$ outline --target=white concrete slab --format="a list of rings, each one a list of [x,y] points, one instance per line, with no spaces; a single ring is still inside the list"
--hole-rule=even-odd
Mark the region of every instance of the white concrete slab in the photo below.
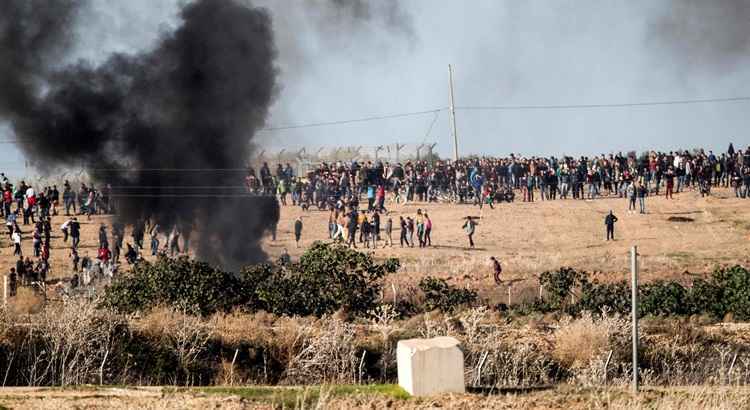
[[[397,347],[397,361],[399,385],[413,396],[427,396],[448,393],[465,393],[463,352],[459,348],[460,342],[452,337],[437,337],[430,339],[411,339],[399,341]]]

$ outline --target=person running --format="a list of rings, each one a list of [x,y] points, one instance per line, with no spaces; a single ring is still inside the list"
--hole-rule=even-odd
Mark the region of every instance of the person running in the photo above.
[[[497,285],[501,285],[502,284],[501,275],[502,271],[502,267],[499,261],[493,256],[489,258],[492,262],[493,266],[493,276],[494,280]]]
[[[294,225],[294,235],[297,249],[298,247],[299,249],[300,245],[301,238],[303,227],[303,223],[301,217],[299,217],[295,220]]]
[[[467,219],[463,227],[464,230],[467,235],[469,243],[469,249],[475,249],[475,244],[473,240],[473,236],[475,232],[477,224],[471,216],[467,216],[466,219]]]
[[[611,209],[609,213],[605,218],[605,222],[607,239],[605,240],[609,241],[610,239],[614,241],[615,240],[614,235],[614,228],[615,224],[618,220],[618,218],[614,215],[612,210]]]

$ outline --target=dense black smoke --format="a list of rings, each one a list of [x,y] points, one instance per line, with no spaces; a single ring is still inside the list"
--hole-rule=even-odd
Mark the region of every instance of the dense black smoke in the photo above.
[[[11,122],[25,154],[43,168],[84,163],[97,182],[113,184],[118,214],[124,223],[135,224],[149,216],[165,229],[175,225],[193,228],[201,237],[191,236],[199,258],[231,268],[265,258],[259,242],[264,232],[278,222],[279,208],[274,198],[247,197],[242,188],[245,166],[251,154],[251,138],[263,126],[276,92],[275,50],[271,20],[267,11],[231,0],[201,0],[186,4],[180,12],[180,26],[173,32],[165,33],[152,51],[135,55],[113,55],[98,67],[83,61],[64,67],[54,66],[71,44],[71,34],[79,0],[5,0],[0,18],[0,116]]]
[[[745,60],[750,54],[750,2],[745,0],[672,0],[663,3],[663,8],[660,15],[650,27],[648,40],[657,52],[666,52],[671,57],[675,57],[684,69],[729,69]]]

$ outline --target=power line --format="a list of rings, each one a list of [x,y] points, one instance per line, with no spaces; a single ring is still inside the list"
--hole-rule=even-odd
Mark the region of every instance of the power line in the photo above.
[[[456,109],[464,111],[481,110],[540,110],[573,109],[612,108],[640,107],[674,105],[683,105],[750,101],[750,96],[741,96],[737,97],[694,99],[670,100],[617,103],[579,104],[544,105],[518,105],[496,106],[457,106]],[[391,114],[387,115],[371,116],[353,119],[297,124],[262,128],[258,131],[267,132],[322,127],[374,121],[432,114],[436,114],[449,108],[442,107],[429,110]],[[11,140],[0,140],[0,144],[20,143],[32,139],[13,139]]]
[[[258,131],[274,131],[294,129],[319,127],[335,125],[340,125],[354,123],[375,121],[389,119],[423,115],[428,114],[437,113],[446,109],[445,107],[435,109],[422,111],[401,113],[397,114],[365,117],[356,119],[343,120],[324,122],[302,124],[282,126],[262,128]]]
[[[685,100],[650,101],[646,102],[617,103],[601,104],[579,104],[557,105],[528,105],[506,106],[459,106],[455,109],[462,110],[536,110],[559,109],[577,109],[600,108],[614,108],[633,107],[652,106],[675,105],[703,104],[708,103],[737,102],[743,102],[750,101],[750,97],[730,97],[726,98],[699,99]]]

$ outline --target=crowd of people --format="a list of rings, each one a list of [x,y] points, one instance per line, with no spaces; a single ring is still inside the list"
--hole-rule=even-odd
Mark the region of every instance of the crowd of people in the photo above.
[[[11,293],[15,293],[17,286],[43,286],[51,269],[50,259],[51,239],[53,234],[52,217],[64,214],[65,218],[59,229],[70,264],[72,275],[72,287],[87,285],[96,280],[110,278],[116,273],[121,263],[121,255],[128,264],[134,265],[143,259],[144,239],[147,230],[150,235],[150,249],[152,256],[160,253],[173,256],[187,252],[191,230],[175,226],[163,233],[158,224],[145,219],[132,227],[132,243],[124,243],[125,225],[114,221],[109,232],[105,223],[99,227],[97,252],[95,256],[79,255],[81,227],[78,217],[85,216],[89,221],[92,215],[111,214],[115,211],[111,197],[111,186],[105,185],[100,189],[82,182],[77,190],[66,180],[63,184],[63,193],[54,185],[38,190],[23,180],[14,186],[4,174],[0,174],[0,186],[2,190],[2,203],[0,214],[4,219],[14,256],[18,257],[16,264],[10,270],[9,276]],[[31,239],[33,255],[23,255],[23,241]]]
[[[616,196],[627,199],[659,195],[672,199],[674,194],[689,189],[697,190],[704,196],[709,195],[712,187],[732,187],[737,197],[750,198],[750,149],[736,151],[731,143],[727,151],[718,155],[706,150],[651,152],[638,156],[634,153],[601,155],[592,157],[524,157],[512,155],[502,158],[470,158],[457,161],[409,161],[403,164],[378,161],[323,163],[305,175],[296,175],[292,166],[279,164],[273,173],[266,162],[257,173],[253,168],[249,169],[246,184],[251,192],[278,196],[282,205],[298,205],[306,208],[333,209],[341,202],[346,204],[363,196],[367,197],[367,211],[377,208],[384,211],[386,194],[397,202],[433,202],[444,201],[492,206],[496,201],[514,200],[517,192],[525,202],[565,199],[594,199],[604,196]]]
[[[246,180],[248,191],[264,195],[277,195],[282,205],[299,206],[305,210],[315,208],[329,211],[329,237],[354,247],[361,243],[365,248],[378,246],[384,232],[384,246],[392,245],[393,220],[386,207],[387,203],[414,202],[428,203],[433,202],[467,203],[492,207],[499,201],[515,201],[516,197],[525,202],[564,200],[594,200],[601,197],[627,198],[629,211],[647,214],[646,198],[662,195],[671,201],[676,193],[693,190],[704,196],[710,195],[712,187],[731,187],[738,198],[750,198],[750,148],[737,151],[731,143],[726,152],[718,154],[701,149],[658,152],[599,155],[592,157],[524,157],[513,154],[503,158],[469,158],[456,161],[409,161],[404,164],[379,161],[322,163],[304,175],[297,175],[290,164],[276,166],[275,172],[265,162],[257,173],[250,167]],[[431,246],[432,222],[427,214],[418,209],[416,216],[399,216],[400,246],[414,246],[414,232],[420,246]],[[478,221],[468,218],[463,228],[468,237],[469,247],[474,247],[473,236]],[[364,197],[367,202],[359,206]]]
[[[305,210],[316,209],[328,211],[328,234],[330,239],[354,247],[374,248],[394,246],[394,231],[399,230],[398,246],[407,247],[432,247],[433,221],[424,209],[431,202],[463,203],[493,207],[497,201],[510,201],[589,200],[605,197],[627,198],[629,211],[646,213],[645,198],[661,195],[668,199],[685,190],[695,190],[704,196],[711,194],[712,187],[731,187],[738,198],[750,198],[750,149],[736,150],[731,144],[726,152],[718,154],[703,150],[617,154],[588,157],[523,157],[515,154],[502,158],[468,158],[457,161],[408,161],[402,164],[379,161],[322,163],[303,175],[297,175],[290,164],[276,166],[275,171],[265,162],[257,171],[249,167],[245,182],[249,194],[276,195],[281,205],[298,206]],[[151,255],[164,254],[172,257],[188,251],[191,227],[172,226],[164,228],[149,220],[140,221],[132,229],[132,243],[124,243],[125,227],[117,223],[100,226],[98,251],[95,257],[79,256],[80,226],[77,217],[113,213],[115,209],[109,184],[99,188],[83,183],[76,189],[66,180],[61,193],[56,185],[38,189],[23,181],[13,185],[4,174],[0,174],[2,193],[1,215],[5,220],[11,246],[18,259],[11,276],[21,284],[43,282],[49,273],[50,241],[52,234],[52,217],[64,213],[66,219],[59,228],[74,272],[74,283],[87,284],[99,276],[111,276],[117,270],[122,255],[127,263],[136,264],[143,258],[145,234],[150,236],[149,248]],[[425,202],[414,214],[393,215],[388,210],[390,203]],[[478,223],[476,218],[466,217],[462,226],[470,248],[474,247],[473,237]],[[295,241],[299,247],[303,225],[301,217],[293,223]],[[34,256],[23,254],[22,242],[30,237]],[[21,226],[31,226],[24,233]]]

